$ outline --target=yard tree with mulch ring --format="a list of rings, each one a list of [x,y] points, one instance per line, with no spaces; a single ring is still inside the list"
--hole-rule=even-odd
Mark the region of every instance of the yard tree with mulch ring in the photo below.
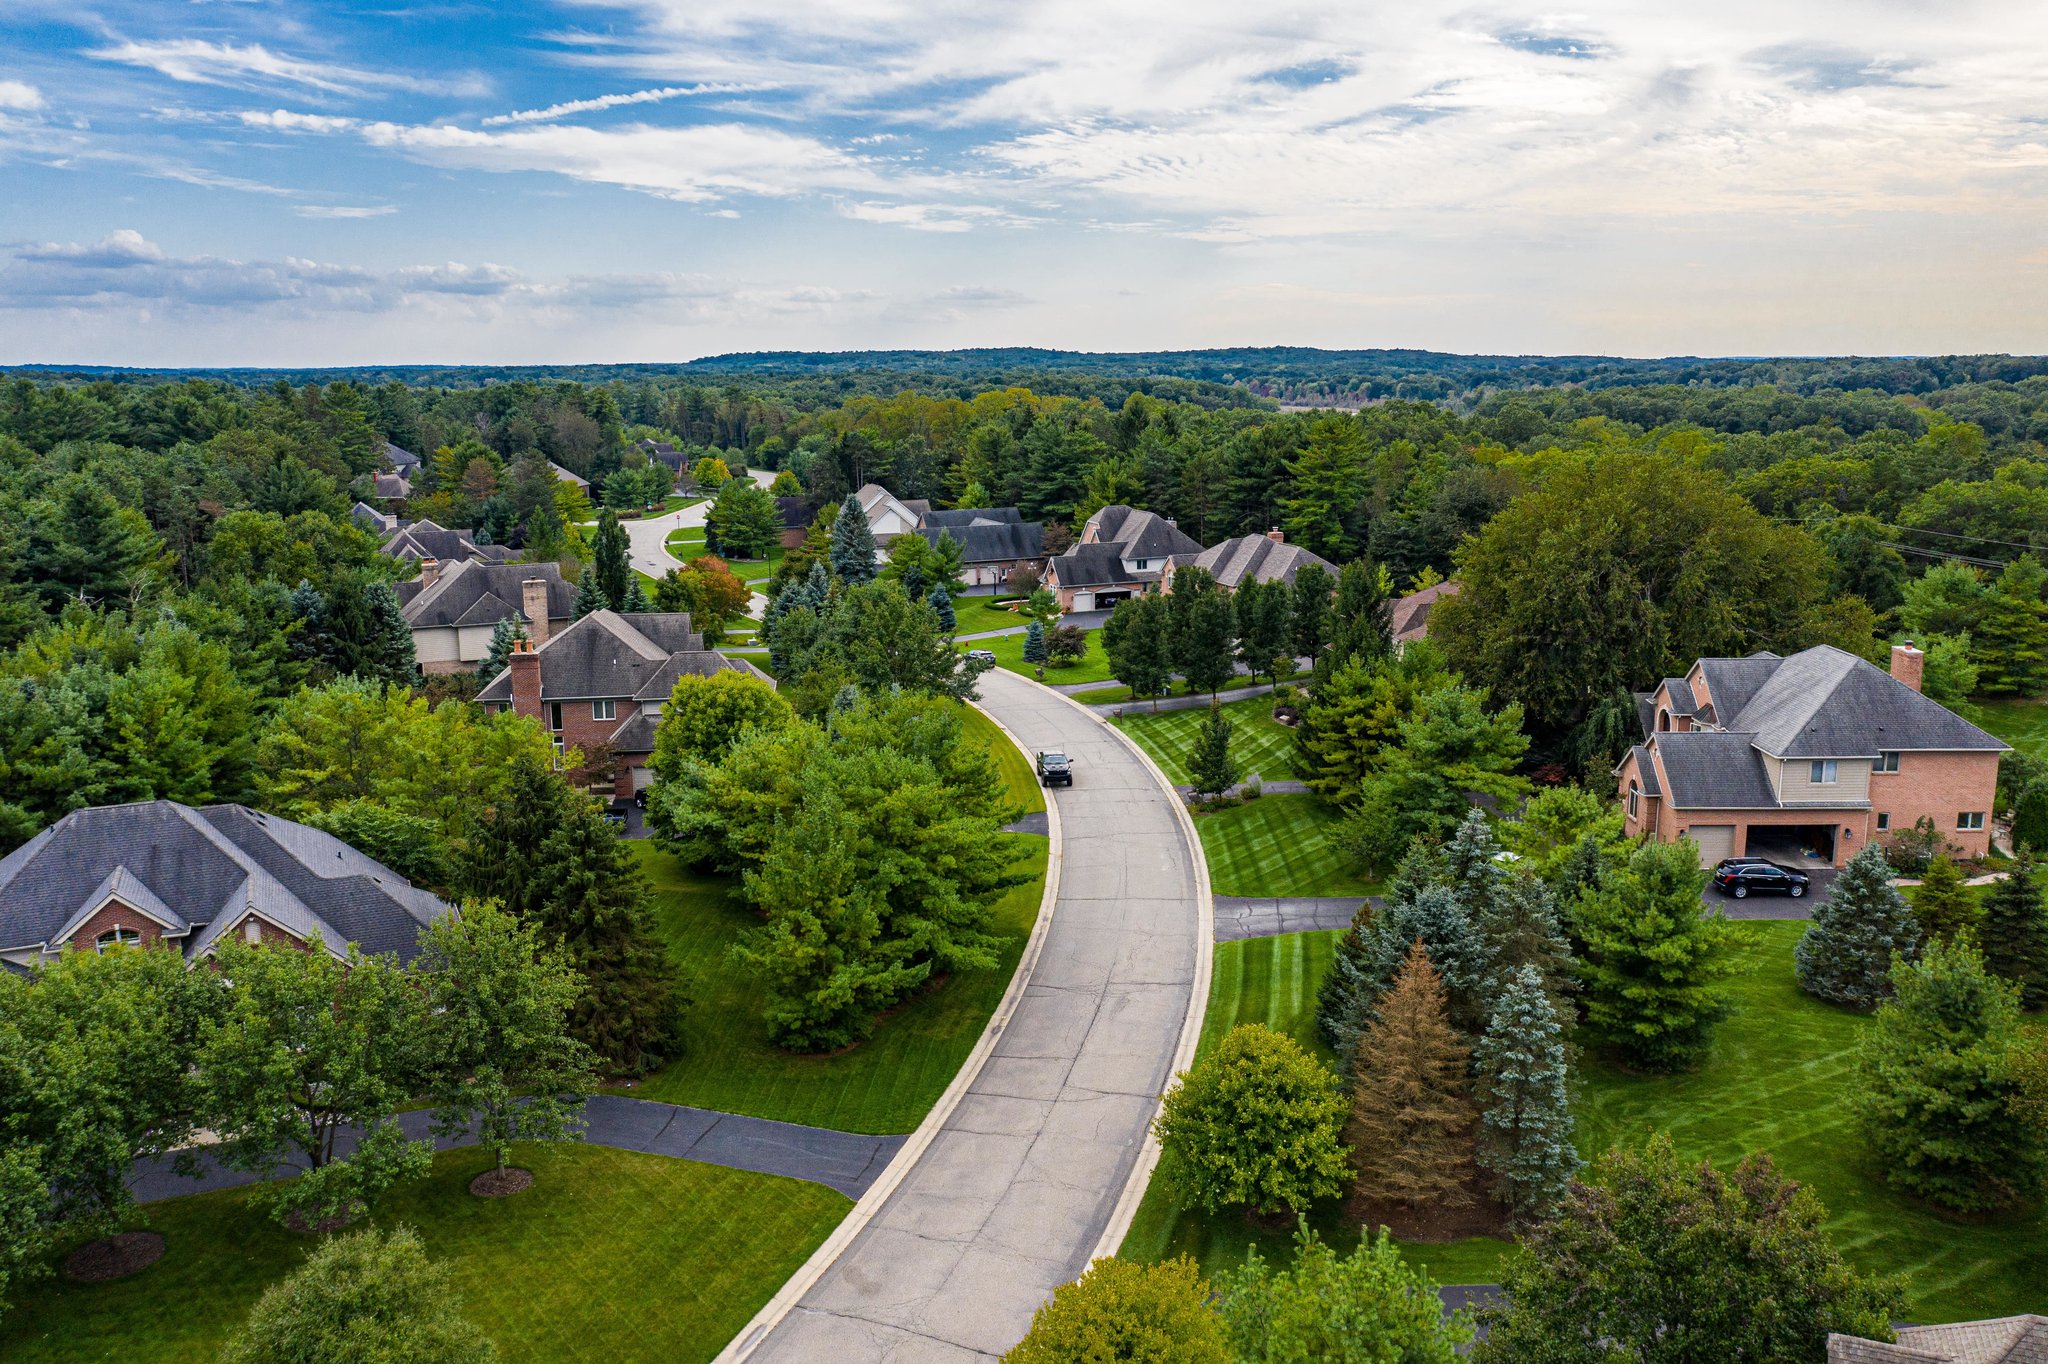
[[[1133,1364],[1231,1364],[1220,1321],[1208,1302],[1209,1288],[1192,1259],[1181,1257],[1145,1266],[1117,1258],[1097,1259],[1079,1279],[1056,1288],[1051,1298],[1037,1309],[1026,1337],[1002,1357],[1006,1364],[1075,1364],[1079,1361],[1127,1361]]]
[[[1913,911],[1925,941],[1954,942],[1960,933],[1975,932],[1983,911],[1966,883],[1961,868],[1943,852],[1932,859],[1911,893]]]
[[[1349,1256],[1340,1256],[1304,1222],[1297,1227],[1292,1264],[1271,1267],[1253,1246],[1239,1270],[1218,1276],[1217,1305],[1236,1364],[1386,1364],[1457,1364],[1460,1347],[1469,1343],[1474,1332],[1469,1310],[1446,1314],[1436,1286],[1426,1272],[1407,1263],[1385,1230],[1362,1239]]]
[[[587,1047],[568,1035],[568,1018],[585,985],[565,948],[544,940],[541,927],[486,902],[440,918],[424,931],[412,971],[424,979],[428,1006],[427,1043],[433,1073],[429,1087],[437,1136],[472,1134],[497,1157],[497,1184],[505,1185],[510,1142],[573,1139],[581,1134],[584,1101],[597,1082]]]
[[[1581,1163],[1573,1143],[1574,1122],[1569,1107],[1566,1054],[1559,1015],[1536,968],[1524,964],[1510,980],[1497,1003],[1486,1032],[1475,1048],[1474,1059],[1482,1120],[1477,1162],[1496,1176],[1503,1199],[1517,1225],[1544,1218],[1560,1203]]]
[[[2033,1012],[2048,1006],[2048,908],[2036,878],[2036,864],[2031,853],[2023,852],[2011,872],[1989,889],[1983,900],[1983,920],[1979,935],[1988,969],[2020,987],[2022,1008]]]
[[[359,1364],[490,1364],[499,1357],[494,1345],[476,1325],[464,1318],[461,1299],[445,1266],[430,1260],[417,1233],[401,1225],[387,1234],[371,1228],[328,1240],[288,1277],[268,1287],[220,1355],[221,1364]]]
[[[1238,768],[1229,748],[1233,724],[1222,712],[1220,706],[1213,701],[1199,729],[1196,742],[1187,755],[1187,765],[1196,795],[1217,796],[1237,782]]]
[[[1472,1170],[1474,1114],[1467,1071],[1470,1051],[1447,1021],[1443,985],[1419,939],[1414,942],[1379,1008],[1379,1015],[1360,1038],[1346,1139],[1351,1146],[1357,1196],[1371,1202],[1395,1202],[1411,1208],[1466,1206],[1472,1201],[1468,1186]]]
[[[1898,961],[1891,974],[1894,997],[1879,1008],[1859,1055],[1852,1104],[1875,1162],[1894,1186],[1958,1212],[1979,1212],[2021,1205],[2039,1194],[2048,1164],[2048,1136],[2020,1110],[2025,1095],[2012,1064],[2027,1042],[2019,1018],[2018,989],[1989,974],[1973,944],[1936,941],[1930,942],[1919,962]]]
[[[1263,1215],[1300,1211],[1343,1190],[1347,1169],[1342,1131],[1347,1107],[1335,1076],[1291,1038],[1255,1023],[1234,1028],[1209,1056],[1178,1076],[1154,1125],[1166,1159],[1160,1173],[1179,1199],[1213,1212],[1236,1206]]]
[[[221,1165],[271,1179],[295,1169],[299,1176],[273,1185],[262,1195],[273,1213],[291,1225],[311,1229],[358,1215],[392,1183],[424,1176],[432,1163],[432,1143],[407,1139],[392,1114],[416,1094],[426,1069],[423,1002],[415,981],[388,956],[364,956],[352,945],[345,960],[335,958],[315,934],[306,948],[245,944],[238,935],[223,938],[215,959],[232,986],[223,1014],[202,1026],[197,1054],[203,1113],[224,1139],[213,1150]],[[349,1128],[361,1135],[345,1157],[336,1151],[337,1138]]]
[[[1574,1183],[1558,1215],[1524,1232],[1524,1255],[1510,1264],[1505,1277],[1506,1300],[1480,1314],[1486,1335],[1470,1355],[1475,1364],[1706,1364],[1710,1361],[1821,1360],[1831,1331],[1883,1341],[1905,1306],[1901,1280],[1863,1277],[1843,1260],[1823,1226],[1826,1211],[1812,1192],[1781,1176],[1767,1154],[1752,1154],[1728,1173],[1680,1160],[1667,1134],[1658,1133],[1640,1151],[1613,1149],[1595,1162],[1590,1183]]]
[[[1890,884],[1891,870],[1880,845],[1871,842],[1852,857],[1827,897],[1814,907],[1812,923],[1795,949],[1795,970],[1802,989],[1820,998],[1865,1012],[1875,1009],[1890,993],[1890,972],[1894,956],[1916,957],[1920,939],[1920,926],[1904,897]]]
[[[1579,972],[1587,1031],[1634,1070],[1664,1072],[1688,1069],[1706,1054],[1713,1026],[1727,1015],[1729,1005],[1718,985],[1729,973],[1727,920],[1717,911],[1702,913],[1701,896],[1708,878],[1689,839],[1670,843],[1648,842],[1638,847],[1579,900],[1574,918],[1585,945]]]

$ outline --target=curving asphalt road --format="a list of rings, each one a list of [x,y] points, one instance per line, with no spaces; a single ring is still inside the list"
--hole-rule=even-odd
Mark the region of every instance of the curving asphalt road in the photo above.
[[[657,516],[621,521],[629,539],[629,561],[633,568],[651,577],[660,578],[673,568],[681,566],[682,561],[668,551],[666,545],[667,537],[676,530],[704,526],[711,504],[708,498],[677,511]],[[766,606],[767,598],[756,591],[748,607],[748,614],[758,618]],[[768,487],[776,477],[773,471],[750,470],[749,475],[759,486]]]
[[[1206,934],[1197,864],[1170,788],[1112,730],[1078,707],[997,669],[982,678],[983,705],[1028,748],[1064,749],[1075,761],[1076,785],[1053,792],[1061,819],[1062,872],[1053,918],[1019,1005],[961,1101],[870,1220],[786,1315],[762,1336],[739,1339],[725,1356],[786,1364],[994,1360],[1017,1342],[1052,1289],[1082,1273],[1116,1214],[1182,1041]]]

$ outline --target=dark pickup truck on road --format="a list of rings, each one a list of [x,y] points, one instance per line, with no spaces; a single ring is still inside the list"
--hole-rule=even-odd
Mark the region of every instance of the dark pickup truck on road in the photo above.
[[[1062,753],[1041,751],[1036,754],[1036,771],[1041,784],[1048,787],[1056,785],[1072,786],[1073,778],[1070,760]]]

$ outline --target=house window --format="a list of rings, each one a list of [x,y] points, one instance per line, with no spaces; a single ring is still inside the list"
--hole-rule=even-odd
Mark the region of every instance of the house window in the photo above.
[[[1879,812],[1876,817],[1876,829],[1881,832],[1889,829],[1890,825],[1890,816],[1888,812]]]
[[[126,927],[117,927],[99,935],[95,940],[95,950],[103,955],[110,947],[127,947],[140,946],[142,939],[140,931]]]
[[[591,719],[599,721],[615,720],[616,716],[616,699],[603,699],[591,701]]]
[[[1900,755],[1897,751],[1882,752],[1872,760],[1872,772],[1898,772]]]
[[[560,732],[563,728],[562,712],[561,703],[548,703],[546,707],[547,725],[548,729],[555,732]]]
[[[1982,830],[1985,826],[1985,813],[1981,811],[1960,813],[1958,817],[1957,829],[1967,831]]]
[[[1659,709],[1657,728],[1661,731],[1668,731],[1672,729],[1670,712],[1666,709]]]
[[[1149,560],[1141,558],[1135,561],[1135,568],[1138,570],[1146,570],[1149,566]]]
[[[1810,764],[1810,785],[1835,784],[1838,776],[1838,765],[1836,760],[1813,760]]]
[[[1638,782],[1632,778],[1629,785],[1627,800],[1628,815],[1633,819],[1638,813],[1638,803],[1639,791]]]

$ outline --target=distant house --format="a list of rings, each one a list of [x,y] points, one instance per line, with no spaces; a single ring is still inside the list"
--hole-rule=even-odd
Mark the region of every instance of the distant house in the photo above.
[[[1085,522],[1079,541],[1066,552],[1049,559],[1044,584],[1056,593],[1063,611],[1083,611],[1106,608],[1131,597],[1158,590],[1171,560],[1192,561],[1204,551],[1200,543],[1179,530],[1175,522],[1150,511],[1115,503],[1098,511]]]
[[[809,529],[816,519],[816,508],[808,498],[799,496],[780,496],[775,498],[779,521],[779,542],[785,550],[797,548],[803,541]]]
[[[387,504],[401,502],[411,496],[410,480],[403,474],[392,472],[380,472],[372,475],[372,493],[375,498]]]
[[[1827,1341],[1826,1364],[2041,1364],[2048,1359],[2048,1317],[2032,1314],[2004,1318],[1926,1326],[1895,1327],[1896,1343],[1884,1343],[1832,1332]]]
[[[443,565],[458,562],[502,564],[510,558],[512,552],[507,546],[478,544],[471,530],[444,528],[429,519],[390,527],[381,551],[390,557],[419,562],[431,559],[440,561]]]
[[[568,483],[586,494],[591,490],[589,481],[558,464],[550,461],[548,466],[554,474],[558,482]]]
[[[400,518],[395,514],[384,512],[362,501],[356,501],[351,509],[350,516],[352,521],[361,528],[383,535],[387,535],[401,526]]]
[[[1462,585],[1454,580],[1436,584],[1394,600],[1391,611],[1391,631],[1397,651],[1412,642],[1427,637],[1429,620],[1434,603],[1445,597],[1456,595]]]
[[[353,942],[367,953],[388,952],[409,960],[421,928],[452,911],[445,902],[326,832],[234,804],[196,808],[167,800],[75,810],[0,861],[0,960],[20,969],[48,962],[67,949],[103,951],[115,945],[170,944],[192,963],[204,958],[229,936],[306,948],[316,934],[337,957]]]
[[[634,443],[634,448],[646,455],[651,462],[662,464],[670,470],[673,480],[681,477],[688,469],[688,454],[668,442],[644,438]]]
[[[477,700],[490,710],[508,710],[538,719],[559,746],[580,748],[588,758],[600,747],[607,748],[617,760],[613,796],[627,799],[652,781],[646,764],[653,751],[656,724],[679,676],[733,671],[768,680],[754,665],[707,649],[685,613],[620,613],[599,609],[535,646],[514,651],[509,666],[481,690]]]
[[[1909,644],[1893,648],[1890,673],[1833,646],[1818,646],[1786,657],[1764,652],[1741,658],[1700,658],[1682,678],[1669,678],[1636,699],[1643,738],[1614,769],[1628,834],[1668,842],[1690,837],[1706,866],[1739,854],[1838,867],[1869,841],[1884,842],[1924,817],[1965,855],[1987,853],[1999,758],[2007,745],[1919,692],[1924,655]]]
[[[404,476],[410,481],[422,465],[421,457],[386,440],[383,449],[384,458],[394,471]]]
[[[1017,507],[926,511],[917,532],[935,546],[941,534],[949,534],[961,547],[965,582],[969,587],[1001,585],[1018,569],[1041,570],[1045,556],[1043,523],[1024,521]]]
[[[1286,542],[1283,532],[1276,528],[1263,535],[1247,535],[1228,540],[1203,551],[1184,564],[1176,558],[1163,581],[1163,591],[1172,592],[1172,573],[1185,566],[1207,569],[1220,587],[1233,591],[1248,580],[1291,585],[1302,567],[1318,566],[1334,580],[1338,570],[1327,561],[1301,547]]]
[[[493,564],[465,561],[446,563],[438,559],[422,559],[418,579],[395,585],[423,672],[438,674],[473,669],[488,653],[492,634],[500,620],[517,619],[525,624],[530,638],[539,644],[574,619],[574,591],[554,564]]]
[[[879,550],[899,536],[918,530],[921,518],[931,510],[929,501],[920,499],[902,500],[878,484],[868,483],[856,492],[855,498],[866,517]]]

